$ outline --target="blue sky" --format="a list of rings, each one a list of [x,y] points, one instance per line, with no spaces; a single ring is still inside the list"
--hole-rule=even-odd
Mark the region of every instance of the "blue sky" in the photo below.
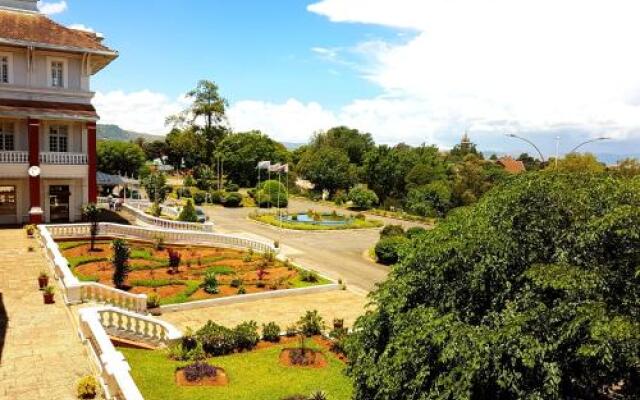
[[[591,1],[575,0],[493,0],[487,3],[474,0],[233,0],[166,0],[142,1],[120,0],[46,0],[40,5],[54,19],[68,26],[80,24],[104,34],[107,44],[120,52],[120,58],[94,78],[95,103],[104,123],[115,123],[126,129],[157,134],[166,133],[164,118],[185,106],[182,95],[201,79],[213,79],[230,102],[228,117],[235,131],[258,129],[281,141],[304,142],[316,131],[343,124],[371,133],[379,143],[435,144],[446,148],[455,144],[466,130],[481,149],[518,153],[532,150],[525,143],[506,139],[504,133],[516,133],[536,141],[548,156],[555,153],[555,137],[560,137],[560,153],[585,140],[606,135],[614,140],[586,148],[595,152],[623,154],[640,152],[640,58],[635,41],[640,35],[640,26],[634,18],[640,13],[640,4],[632,0]]]

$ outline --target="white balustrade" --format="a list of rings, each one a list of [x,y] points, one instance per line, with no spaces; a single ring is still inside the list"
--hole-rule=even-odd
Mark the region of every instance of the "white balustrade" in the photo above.
[[[101,309],[93,308],[87,308],[79,310],[80,332],[83,338],[88,344],[95,363],[99,367],[100,377],[106,392],[106,398],[111,399],[136,400],[143,400],[143,397],[133,379],[130,373],[130,367],[122,353],[116,350],[102,324],[100,313]]]
[[[0,163],[5,164],[24,164],[28,163],[29,159],[29,155],[27,151],[0,151]]]
[[[177,221],[155,217],[144,212],[145,211],[126,203],[123,204],[123,208],[133,214],[138,221],[143,224],[165,229],[194,231],[211,232],[213,231],[213,223],[200,223]]]
[[[146,306],[147,296],[143,294],[133,294],[94,282],[82,282],[80,288],[80,298],[82,302],[92,301],[109,304],[124,309],[142,313],[146,311]]]
[[[164,321],[151,317],[149,317],[112,307],[99,308],[98,312],[103,327],[107,329],[112,335],[116,336],[120,334],[127,338],[132,336],[143,340],[159,342],[166,344],[176,341],[182,337],[182,333],[172,325]]]
[[[40,152],[40,162],[44,164],[65,165],[86,165],[88,159],[86,153],[55,152]]]

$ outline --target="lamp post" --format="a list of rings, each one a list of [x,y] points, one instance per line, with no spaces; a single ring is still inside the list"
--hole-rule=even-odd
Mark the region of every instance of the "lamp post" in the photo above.
[[[588,144],[600,141],[608,140],[612,139],[608,137],[597,137],[599,138],[592,139],[579,144],[580,145],[575,146],[568,154],[570,154],[574,153],[581,147]]]
[[[533,146],[540,156],[542,163],[546,163],[545,158],[543,154],[536,144],[529,140],[523,137],[519,136],[515,134],[506,134],[506,136],[513,138],[519,139]]]

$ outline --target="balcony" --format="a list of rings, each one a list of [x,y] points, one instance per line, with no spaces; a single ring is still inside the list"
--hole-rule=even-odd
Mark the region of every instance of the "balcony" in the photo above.
[[[86,165],[88,162],[86,153],[53,152],[40,152],[40,164],[59,165]]]
[[[0,151],[0,164],[28,164],[29,160],[29,156],[27,151]]]

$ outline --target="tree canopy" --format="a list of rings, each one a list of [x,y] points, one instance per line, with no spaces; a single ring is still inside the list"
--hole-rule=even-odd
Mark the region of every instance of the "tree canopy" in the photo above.
[[[355,400],[496,399],[576,399],[633,398],[640,390],[640,179],[619,179],[609,175],[546,173],[542,172],[517,176],[486,194],[475,206],[459,209],[430,231],[416,237],[400,251],[400,261],[391,271],[389,278],[371,295],[376,307],[358,320],[347,346],[350,360],[349,373],[355,380]]]
[[[273,140],[259,131],[249,131],[251,132],[236,133],[228,135],[219,144],[217,152],[224,158],[224,168],[228,179],[241,186],[248,187],[256,186],[258,170],[256,168],[258,162],[268,160],[277,163],[285,163],[289,161],[289,154],[286,148],[281,144]]]
[[[307,151],[300,161],[297,167],[300,174],[316,185],[316,189],[323,190],[325,189],[332,193],[339,189],[349,188],[355,181],[355,173],[354,168],[349,162],[349,158],[344,151],[331,147],[325,146],[313,151]]]
[[[136,144],[127,142],[106,140],[97,142],[97,152],[98,170],[110,174],[125,174],[129,176],[137,175],[140,169],[143,165],[146,159],[144,151]]]

